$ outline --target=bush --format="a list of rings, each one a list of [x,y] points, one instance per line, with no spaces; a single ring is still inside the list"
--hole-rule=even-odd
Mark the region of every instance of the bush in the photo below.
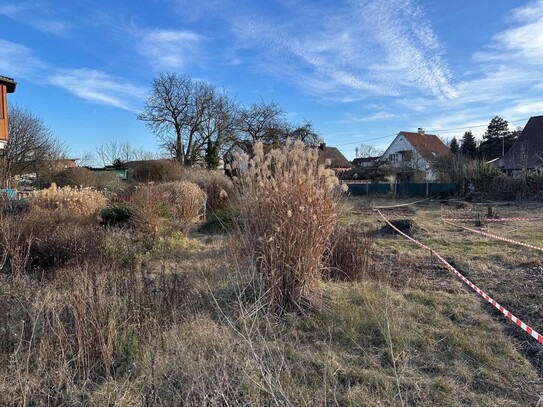
[[[62,188],[67,186],[74,187],[88,187],[95,188],[97,184],[97,177],[95,173],[87,168],[81,167],[75,167],[66,169],[60,172],[53,177],[53,182],[58,186]]]
[[[32,207],[43,209],[50,211],[59,211],[68,216],[84,216],[92,217],[97,214],[102,209],[106,206],[106,200],[102,193],[93,190],[89,188],[72,188],[68,186],[63,188],[59,188],[54,184],[48,189],[42,190],[34,192],[29,200]]]
[[[210,213],[207,218],[206,222],[201,225],[198,230],[199,232],[209,234],[219,233],[223,233],[236,230],[236,229],[239,224],[239,217],[240,215],[239,210],[231,207],[216,212]]]
[[[101,224],[105,226],[114,227],[123,227],[128,225],[132,217],[132,212],[128,206],[124,204],[114,204],[104,209],[100,212]]]
[[[138,228],[148,233],[155,234],[159,232],[168,232],[174,230],[183,229],[187,227],[199,218],[203,205],[205,197],[204,192],[195,184],[190,182],[182,181],[162,184],[144,186],[137,189],[130,198],[130,207],[133,212],[132,223]]]
[[[0,201],[1,211],[7,214],[16,215],[25,212],[29,207],[29,201],[26,199],[8,199],[0,196]]]
[[[185,170],[182,165],[176,162],[167,160],[149,160],[147,161],[141,161],[136,168],[133,177],[134,181],[143,183],[152,182],[172,182],[181,180]]]
[[[95,188],[99,190],[115,191],[124,187],[125,183],[114,173],[109,171],[101,171],[96,173],[96,183]]]
[[[239,200],[238,196],[238,192],[235,187],[230,178],[223,173],[217,171],[203,170],[191,170],[186,173],[185,179],[195,183],[207,194],[207,208],[208,212],[219,212],[237,204]]]
[[[318,164],[318,149],[304,148],[303,143],[298,142],[294,144],[289,142],[281,149],[273,150],[264,155],[263,145],[258,143],[254,147],[255,154],[254,158],[240,165],[240,186],[243,194],[240,202],[244,252],[255,266],[263,299],[271,311],[278,313],[299,310],[310,302],[315,286],[321,275],[323,255],[328,244],[336,222],[337,212],[333,189],[339,184],[334,172]]]

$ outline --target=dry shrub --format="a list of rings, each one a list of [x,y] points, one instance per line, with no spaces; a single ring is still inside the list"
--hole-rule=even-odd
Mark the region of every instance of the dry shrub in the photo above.
[[[318,150],[304,147],[303,143],[288,143],[281,149],[273,150],[264,155],[263,145],[258,143],[254,147],[255,155],[252,160],[240,160],[239,180],[242,193],[240,207],[243,226],[242,239],[244,252],[252,261],[257,271],[261,293],[270,310],[278,313],[301,309],[311,301],[312,294],[321,274],[323,254],[327,246],[337,218],[337,210],[333,190],[339,184],[334,172],[318,164]]]
[[[70,263],[79,263],[90,262],[100,254],[98,250],[103,233],[98,224],[97,212],[105,206],[106,201],[101,193],[86,188],[80,189],[68,187],[64,188],[58,188],[54,185],[46,190],[38,191],[31,197],[29,206],[26,210],[2,215],[2,224],[0,228],[0,260],[16,281],[32,267],[40,271]]]
[[[182,181],[162,184],[144,186],[137,189],[130,198],[130,206],[133,211],[132,224],[138,228],[148,233],[155,234],[159,232],[167,232],[173,230],[185,228],[199,218],[205,198],[205,193],[195,184],[190,182]]]
[[[196,170],[192,169],[186,173],[186,179],[197,184],[207,195],[207,210],[211,212],[218,212],[229,208],[237,204],[239,200],[239,195],[231,179],[221,172],[208,170]]]
[[[53,177],[53,181],[57,186],[62,187],[95,187],[97,183],[97,176],[94,172],[87,168],[81,167],[76,167],[74,168],[68,168],[58,173]]]
[[[30,250],[33,240],[33,234],[29,233],[25,223],[19,220],[23,215],[18,216],[0,212],[0,271],[8,271],[12,278],[12,283],[18,283],[21,277],[27,270],[30,260]]]
[[[164,160],[148,160],[139,162],[133,174],[133,181],[144,183],[149,182],[172,182],[182,180],[184,175],[185,169],[182,165],[174,161]]]
[[[96,174],[96,183],[95,187],[99,190],[116,191],[124,187],[125,183],[114,173],[109,171],[103,171]]]
[[[62,188],[57,187],[56,184],[52,184],[50,188],[34,192],[30,198],[30,203],[32,207],[38,208],[50,211],[60,211],[67,215],[94,216],[98,214],[106,205],[106,199],[103,194],[90,188],[73,188],[69,186]]]
[[[331,243],[328,252],[325,256],[327,266],[324,271],[324,276],[329,279],[348,281],[357,281],[361,280],[368,275],[374,253],[374,238],[372,233],[362,230],[360,226],[346,225],[337,225],[332,236]]]

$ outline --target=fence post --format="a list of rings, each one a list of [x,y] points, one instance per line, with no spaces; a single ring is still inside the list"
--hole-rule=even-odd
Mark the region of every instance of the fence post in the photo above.
[[[430,196],[429,195],[429,182],[430,181],[426,180],[426,197]]]

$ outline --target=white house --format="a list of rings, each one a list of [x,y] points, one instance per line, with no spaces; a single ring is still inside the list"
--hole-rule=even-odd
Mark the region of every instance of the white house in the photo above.
[[[422,128],[419,128],[417,133],[402,131],[399,133],[383,154],[382,159],[387,160],[390,164],[398,169],[397,179],[399,177],[409,180],[412,180],[415,174],[424,174],[426,180],[433,181],[437,179],[437,174],[433,171],[431,166],[432,162],[441,157],[450,155],[450,150],[436,135],[426,134]]]

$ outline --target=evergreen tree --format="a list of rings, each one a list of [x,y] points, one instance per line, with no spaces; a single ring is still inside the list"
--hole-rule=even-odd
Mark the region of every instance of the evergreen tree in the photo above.
[[[461,140],[459,151],[461,155],[473,159],[477,157],[478,153],[476,142],[474,137],[471,131],[466,131]]]
[[[214,143],[210,140],[208,140],[205,152],[204,160],[208,169],[213,169],[213,170],[218,168],[220,162],[220,158],[218,145]]]
[[[480,155],[486,159],[493,159],[501,156],[510,148],[514,141],[508,129],[508,122],[499,116],[495,116],[490,122],[480,145]]]
[[[459,144],[456,138],[457,137],[453,137],[449,145],[450,152],[454,155],[458,155],[459,151]]]

